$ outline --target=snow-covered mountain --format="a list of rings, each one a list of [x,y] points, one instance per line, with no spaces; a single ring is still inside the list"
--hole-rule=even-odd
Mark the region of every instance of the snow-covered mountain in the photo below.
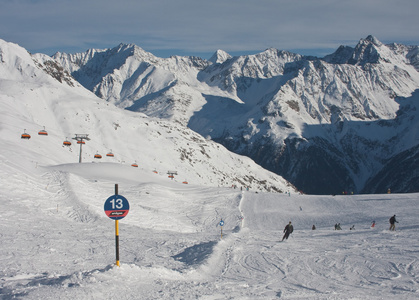
[[[0,204],[1,208],[0,299],[142,299],[146,300],[163,299],[343,299],[417,299],[419,278],[419,263],[417,258],[419,226],[417,217],[419,213],[418,194],[336,195],[309,195],[296,193],[284,179],[258,166],[250,159],[233,153],[180,124],[119,108],[99,98],[76,82],[62,66],[47,56],[40,54],[32,55],[19,46],[0,40]],[[114,199],[116,182],[119,194],[129,200],[129,214],[118,223],[108,218],[104,211],[105,199]],[[415,102],[412,96],[398,112],[399,119],[409,116]],[[291,221],[295,229],[289,239],[282,242],[284,226]],[[88,139],[81,146],[73,139],[76,134],[88,134]],[[389,231],[388,219],[397,213],[396,231]],[[388,163],[409,162],[413,151]],[[383,127],[394,131],[396,120],[381,121]],[[173,179],[167,177],[170,170],[178,172]],[[332,230],[335,223],[340,223],[343,230]],[[250,191],[241,188],[250,185]]]
[[[89,141],[82,147],[82,161],[120,163],[129,165],[137,163],[140,169],[149,171],[151,177],[155,173],[168,177],[168,171],[175,171],[178,175],[172,180],[194,184],[213,186],[236,186],[240,188],[280,192],[294,191],[294,187],[281,177],[260,167],[249,158],[234,154],[215,142],[206,139],[181,124],[149,117],[143,114],[121,109],[99,98],[79,84],[51,58],[42,54],[31,55],[24,49],[14,44],[0,41],[0,94],[2,154],[6,162],[8,156],[22,155],[27,161],[28,165],[43,165],[78,162],[80,149],[73,139],[78,134],[88,134]],[[27,140],[21,139],[21,135],[24,131],[32,136]],[[47,137],[37,135],[44,127],[47,132]],[[62,145],[65,140],[74,142],[69,147]],[[94,159],[95,154],[101,155],[103,159]],[[109,152],[113,153],[114,157],[106,156]]]
[[[209,61],[195,57],[182,57],[158,58],[134,45],[120,45],[112,49],[102,50],[89,50],[85,53],[71,54],[58,53],[53,57],[84,86],[100,97],[123,108],[185,125],[204,136],[222,144],[232,151],[250,157],[263,167],[279,174],[307,193],[332,194],[344,192],[380,192],[389,188],[399,192],[419,191],[418,156],[419,135],[418,130],[417,96],[415,92],[419,86],[419,47],[395,44],[385,45],[372,35],[360,40],[356,47],[340,46],[336,52],[323,58],[309,57],[271,48],[259,54],[234,57],[219,49]],[[400,158],[404,161],[404,168],[394,168]]]

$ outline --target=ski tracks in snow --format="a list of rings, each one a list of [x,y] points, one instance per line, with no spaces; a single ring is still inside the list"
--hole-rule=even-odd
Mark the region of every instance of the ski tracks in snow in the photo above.
[[[265,298],[322,299],[352,299],[356,297],[372,299],[380,299],[376,292],[378,286],[387,294],[402,295],[407,299],[414,299],[419,287],[419,266],[417,258],[419,247],[414,246],[404,255],[405,261],[394,261],[392,253],[398,250],[398,235],[388,237],[388,232],[365,230],[336,232],[330,229],[310,230],[296,230],[287,241],[281,242],[282,230],[262,230],[261,223],[273,224],[264,211],[259,212],[253,198],[242,194],[238,208],[243,218],[240,230],[230,233],[214,247],[214,251],[202,269],[215,278],[218,285],[229,290],[229,294],[236,294],[243,298],[261,299]],[[394,257],[401,257],[398,252]],[[224,286],[223,282],[231,282]],[[325,237],[328,242],[324,243]]]

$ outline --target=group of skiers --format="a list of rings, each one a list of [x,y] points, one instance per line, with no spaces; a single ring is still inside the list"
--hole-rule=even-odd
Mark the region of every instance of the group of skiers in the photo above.
[[[294,230],[291,220],[285,227],[283,231],[284,235],[282,239],[283,242],[285,240],[283,239],[288,239],[289,235],[293,232],[293,228]],[[389,220],[390,226],[389,230],[391,231],[395,231],[395,223],[399,223],[398,222],[396,219],[396,215],[393,215]],[[335,226],[335,230],[342,230],[340,223],[336,223]],[[375,226],[375,221],[373,221],[371,227],[374,228]],[[349,229],[351,230],[355,230],[355,225],[354,225]],[[314,230],[316,229],[315,225],[313,225],[312,229]]]
[[[334,227],[335,230],[342,230],[340,223],[336,223]],[[355,225],[352,225],[352,227],[350,227],[350,230],[355,230]]]

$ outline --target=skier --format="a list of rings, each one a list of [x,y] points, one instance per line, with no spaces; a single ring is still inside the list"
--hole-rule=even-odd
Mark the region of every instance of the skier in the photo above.
[[[351,230],[355,230],[355,226],[354,225],[349,229]]]
[[[399,223],[398,222],[396,219],[396,215],[394,215],[389,219],[390,225],[390,229],[388,230],[393,231],[395,231],[395,223]]]
[[[372,223],[371,228],[374,228],[375,226],[375,219]]]
[[[312,230],[316,230],[316,227],[313,223]]]
[[[283,232],[285,233],[283,237],[282,242],[284,239],[288,239],[289,235],[293,232],[293,225],[291,225],[291,220],[288,225],[285,226],[287,227],[285,227]]]
[[[336,223],[335,226],[335,230],[342,230],[340,223]]]

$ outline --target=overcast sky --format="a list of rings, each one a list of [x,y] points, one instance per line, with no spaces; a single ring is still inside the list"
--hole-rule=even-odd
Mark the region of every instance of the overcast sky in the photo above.
[[[372,35],[384,43],[399,43],[419,46],[419,0],[111,0],[0,0],[0,39],[16,43],[33,53],[43,53],[51,55],[58,51],[72,53],[85,51],[91,48],[105,49],[114,47],[121,43],[132,43],[160,57],[167,57],[171,55],[193,55],[208,59],[218,48],[234,55],[257,53],[271,47],[303,54],[321,56],[332,53],[339,45],[355,46],[360,39]]]

